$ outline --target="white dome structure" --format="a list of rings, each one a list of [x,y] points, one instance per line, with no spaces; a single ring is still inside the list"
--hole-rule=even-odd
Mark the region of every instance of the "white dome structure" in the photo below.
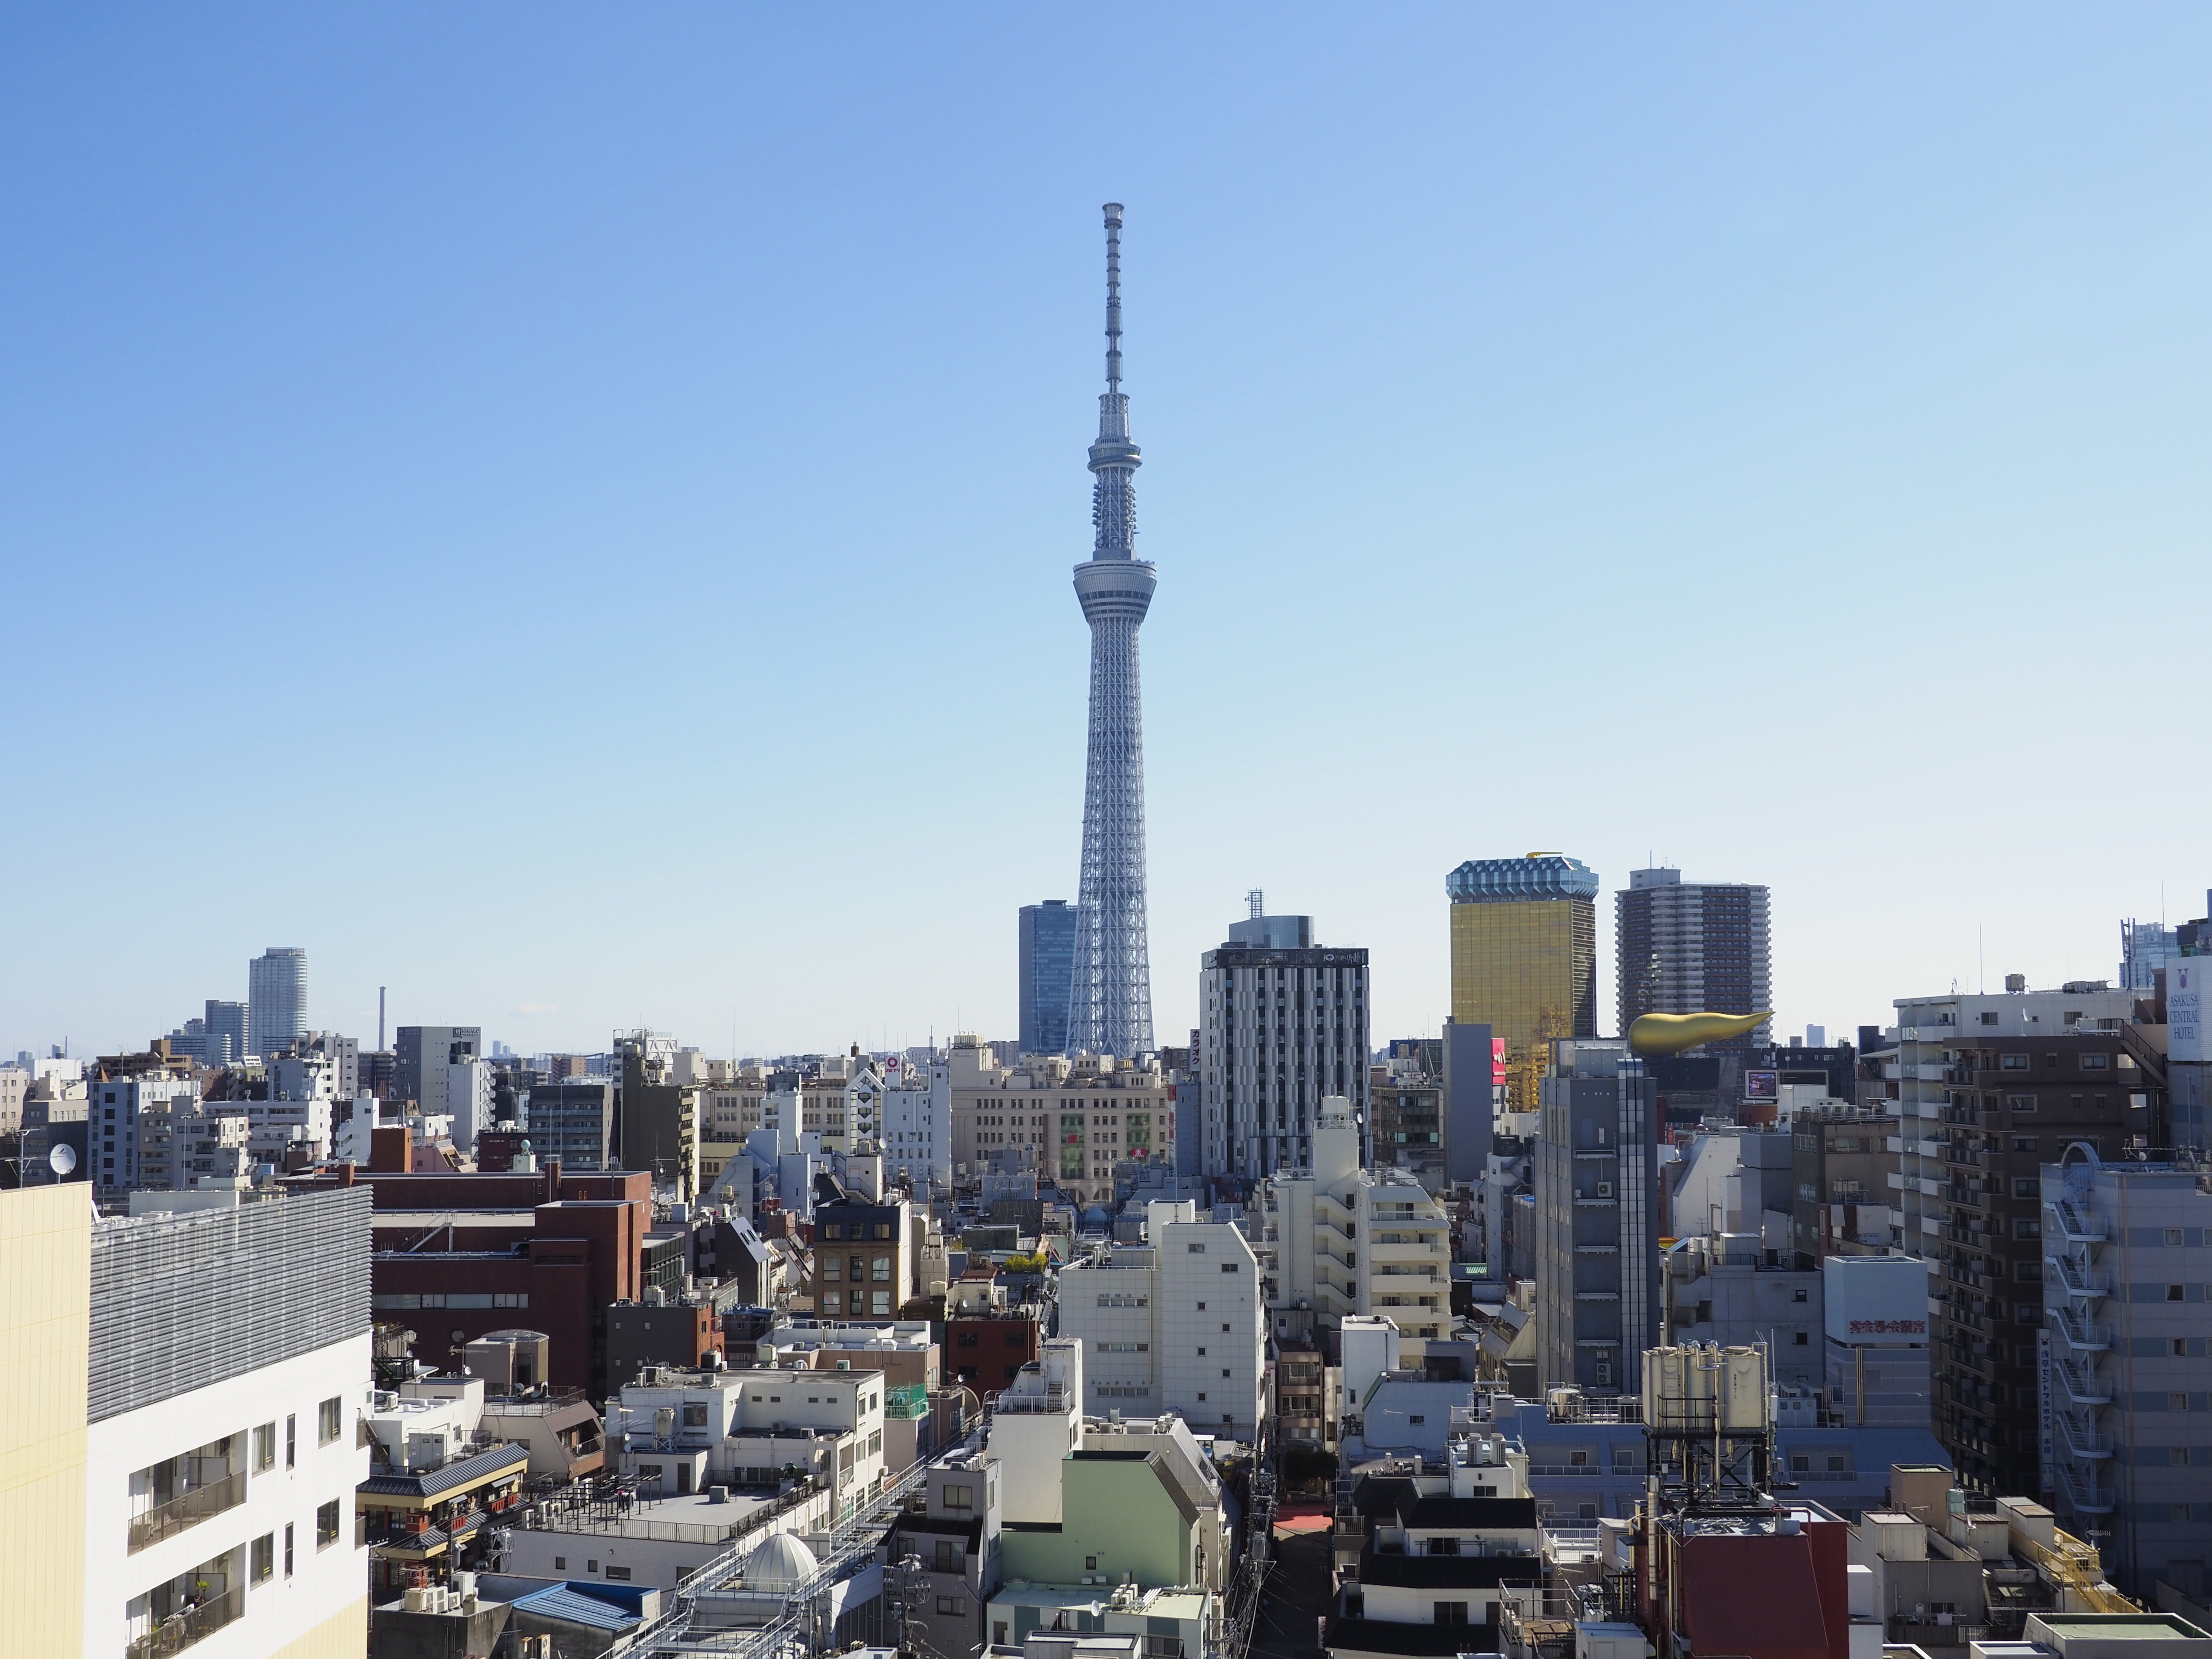
[[[812,1550],[798,1536],[787,1531],[773,1534],[754,1548],[744,1559],[742,1576],[745,1588],[751,1589],[789,1590],[811,1581],[818,1570],[818,1562]]]

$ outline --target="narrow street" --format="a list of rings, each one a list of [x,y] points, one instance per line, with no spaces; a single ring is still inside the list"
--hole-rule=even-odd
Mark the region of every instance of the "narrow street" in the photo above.
[[[1263,1589],[1251,1651],[1252,1659],[1319,1659],[1319,1620],[1328,1612],[1332,1574],[1330,1534],[1325,1531],[1297,1535],[1278,1546],[1278,1556]]]

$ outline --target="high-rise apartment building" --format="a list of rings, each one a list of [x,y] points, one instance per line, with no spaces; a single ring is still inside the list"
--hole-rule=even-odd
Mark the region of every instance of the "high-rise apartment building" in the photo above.
[[[1738,884],[1683,884],[1677,868],[1655,867],[1630,872],[1630,887],[1615,894],[1619,1033],[1626,1034],[1635,1018],[1647,1013],[1687,1013],[1708,1011],[1740,1014],[1771,1008],[1769,891],[1765,886]],[[1758,1048],[1771,1041],[1770,1023],[1748,1034],[1705,1045],[1709,1048]]]
[[[1536,853],[1522,858],[1468,860],[1449,873],[1446,884],[1450,903],[1451,1016],[1456,1025],[1482,1024],[1506,1044],[1514,1110],[1534,1110],[1543,1044],[1553,1039],[1595,1036],[1595,902],[1600,878],[1586,864],[1557,854]]]
[[[2038,1340],[2044,1329],[2040,1168],[2077,1144],[2117,1162],[2132,1145],[2150,1139],[2161,1112],[2160,1075],[2144,1063],[2158,1058],[2129,1023],[2135,999],[2098,981],[2048,992],[1899,999],[1899,1057],[1884,1066],[1899,1095],[1902,1247],[1929,1263],[1936,1388],[1933,1426],[1967,1488],[1996,1494],[2041,1490],[2039,1436],[2032,1412],[2038,1397]]]
[[[1231,925],[1227,941],[1201,958],[1201,1171],[1258,1178],[1312,1167],[1312,1137],[1324,1097],[1346,1098],[1365,1140],[1369,1092],[1367,951],[1316,945],[1310,916],[1255,915]]]
[[[1544,1388],[1574,1384],[1597,1393],[1635,1393],[1640,1387],[1641,1356],[1661,1338],[1658,1188],[1654,1095],[1644,1063],[1631,1054],[1624,1040],[1555,1042],[1549,1071],[1540,1084],[1540,1132],[1534,1158],[1536,1319],[1539,1379]]]
[[[1085,799],[1067,1042],[1073,1051],[1132,1057],[1154,1048],[1149,978],[1141,696],[1138,635],[1157,584],[1154,565],[1134,556],[1134,477],[1141,454],[1129,436],[1127,395],[1121,392],[1120,204],[1103,208],[1107,244],[1107,390],[1100,398],[1099,434],[1088,459],[1094,477],[1092,556],[1074,570],[1074,587],[1091,635]]]
[[[2069,1146],[2039,1170],[2042,1301],[2047,1352],[2040,1422],[2060,1525],[2077,1535],[2103,1538],[2105,1564],[2117,1583],[2148,1605],[2158,1605],[2160,1582],[2200,1604],[2208,1592],[2203,1420],[2208,1358],[2212,1358],[2212,1297],[2203,1282],[2212,1247],[2212,1197],[2201,1162],[2108,1163],[2079,1146]]]
[[[1019,1046],[1023,1054],[1052,1054],[1067,1053],[1068,1008],[1076,934],[1077,911],[1064,900],[1049,900],[1021,908],[1018,914]]]
[[[481,1028],[403,1025],[396,1030],[392,1097],[416,1101],[425,1115],[444,1115],[450,1109],[447,1094],[451,1066],[479,1057],[483,1052]]]
[[[249,963],[246,1051],[264,1058],[288,1047],[307,1030],[307,951],[298,947],[271,947]]]
[[[210,1000],[204,1002],[204,1042],[203,1063],[218,1067],[237,1065],[248,1052],[248,1006],[246,1003]]]

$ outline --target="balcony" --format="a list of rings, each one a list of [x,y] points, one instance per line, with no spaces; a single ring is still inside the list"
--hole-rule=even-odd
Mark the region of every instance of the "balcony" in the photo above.
[[[248,1477],[240,1470],[191,1489],[131,1519],[129,1529],[128,1553],[133,1554],[185,1530],[205,1519],[240,1505],[245,1501]]]
[[[1075,1402],[1073,1392],[1063,1384],[1052,1384],[1036,1393],[1002,1392],[994,1397],[992,1408],[996,1414],[1065,1414]]]
[[[240,1619],[245,1612],[246,1593],[242,1588],[234,1588],[190,1609],[169,1615],[154,1630],[131,1641],[125,1648],[125,1659],[150,1659],[182,1651],[224,1626]]]

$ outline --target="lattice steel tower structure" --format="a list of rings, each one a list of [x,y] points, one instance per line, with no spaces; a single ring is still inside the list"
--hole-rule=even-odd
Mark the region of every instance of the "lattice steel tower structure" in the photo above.
[[[1138,633],[1157,585],[1154,566],[1134,557],[1134,475],[1141,457],[1128,434],[1128,398],[1121,390],[1120,235],[1123,207],[1109,203],[1103,209],[1107,256],[1106,391],[1100,398],[1099,436],[1088,453],[1093,489],[1094,547],[1091,559],[1073,568],[1074,588],[1091,633],[1086,791],[1067,1037],[1069,1050],[1130,1056],[1153,1049],[1148,957],[1141,700]]]

